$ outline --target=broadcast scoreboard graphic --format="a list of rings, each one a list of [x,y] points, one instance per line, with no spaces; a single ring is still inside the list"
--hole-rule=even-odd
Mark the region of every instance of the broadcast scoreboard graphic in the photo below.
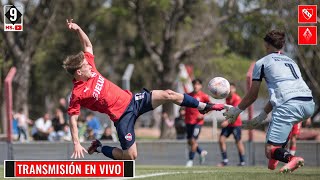
[[[4,11],[4,31],[23,31],[23,7],[19,5],[6,5],[3,7]]]
[[[317,26],[315,26],[317,22],[317,5],[298,5],[298,23],[301,24],[315,24],[312,26],[313,25],[303,26],[298,26],[298,45],[317,45]]]
[[[58,178],[75,177],[79,178],[98,177],[110,177],[114,178],[127,177],[134,177],[135,173],[135,162],[131,160],[121,161],[89,161],[85,160],[81,161],[74,161],[70,160],[64,161],[50,161],[21,160],[17,160],[11,161],[6,159],[4,162],[4,178],[28,178],[39,177],[46,178],[51,177]]]

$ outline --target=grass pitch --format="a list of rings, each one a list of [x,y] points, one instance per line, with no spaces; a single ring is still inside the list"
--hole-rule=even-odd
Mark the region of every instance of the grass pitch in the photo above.
[[[281,174],[277,171],[280,169],[273,171],[268,170],[267,167],[224,167],[222,168],[210,166],[196,166],[192,168],[186,168],[182,166],[139,166],[139,164],[136,168],[136,175],[134,179],[160,180],[230,180],[245,180],[249,179],[260,180],[275,180],[279,179],[302,180],[320,180],[320,167],[303,167],[299,169],[293,173],[289,174]],[[4,175],[4,170],[3,166],[0,166],[0,179],[3,179]],[[50,180],[54,180],[51,177]],[[39,178],[34,179],[39,180]],[[64,178],[67,179],[71,178]]]

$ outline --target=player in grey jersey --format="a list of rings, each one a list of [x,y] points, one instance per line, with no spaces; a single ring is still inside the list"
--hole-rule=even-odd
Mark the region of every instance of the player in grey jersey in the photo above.
[[[304,158],[293,156],[284,148],[287,143],[287,139],[293,125],[301,121],[309,118],[314,112],[314,103],[311,91],[303,79],[299,67],[292,59],[281,53],[281,50],[285,43],[285,35],[283,32],[276,30],[271,30],[264,38],[267,55],[256,62],[254,68],[252,76],[252,85],[249,91],[237,107],[230,107],[225,114],[230,123],[234,122],[238,115],[255,101],[257,98],[262,79],[264,78],[267,84],[269,93],[270,100],[260,114],[251,121],[250,120],[248,125],[257,124],[266,119],[268,113],[272,111],[272,119],[267,132],[265,151],[266,156],[269,160],[268,168],[273,170],[277,167],[278,161],[288,163],[279,170],[283,173],[291,172],[304,165]]]

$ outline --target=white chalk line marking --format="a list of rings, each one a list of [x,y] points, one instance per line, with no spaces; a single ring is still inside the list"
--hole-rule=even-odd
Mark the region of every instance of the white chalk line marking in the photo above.
[[[140,175],[130,178],[119,178],[123,180],[126,179],[135,179],[139,178],[141,179],[150,177],[163,176],[177,174],[195,173],[203,173],[214,172],[214,170],[212,171],[186,171],[180,172],[182,171],[168,172],[162,172],[156,173],[146,174]],[[108,179],[110,178],[106,179],[107,180],[115,180],[113,179]]]

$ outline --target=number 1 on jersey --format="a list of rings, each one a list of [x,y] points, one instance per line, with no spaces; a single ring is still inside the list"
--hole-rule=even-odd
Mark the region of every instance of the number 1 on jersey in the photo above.
[[[299,79],[299,77],[296,72],[292,64],[288,63],[285,63],[285,66],[289,67],[291,71],[291,72],[293,75],[295,79]]]

